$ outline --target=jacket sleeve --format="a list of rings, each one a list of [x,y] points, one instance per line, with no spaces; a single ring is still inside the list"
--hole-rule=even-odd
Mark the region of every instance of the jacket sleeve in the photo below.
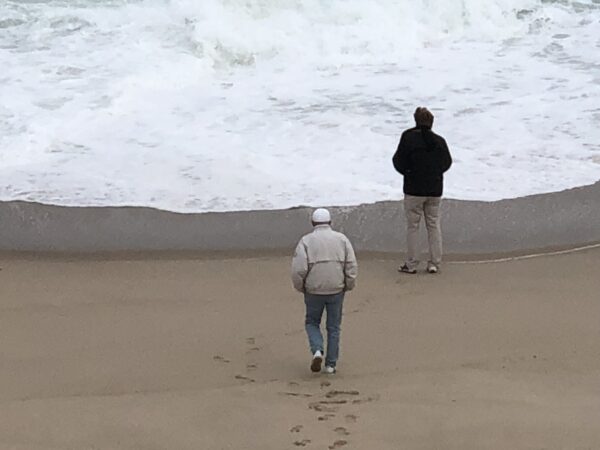
[[[446,142],[443,138],[441,142],[442,144],[441,148],[442,152],[442,172],[446,172],[451,166],[453,161]]]
[[[396,152],[393,157],[393,164],[396,171],[403,175],[406,175],[408,167],[407,168],[408,162],[408,153],[406,145],[406,139],[404,133],[403,133],[397,148]]]
[[[345,241],[346,251],[346,257],[344,266],[345,288],[346,291],[351,291],[355,286],[356,280],[358,273],[358,266],[354,250],[350,242],[346,237]]]
[[[293,285],[296,290],[300,292],[304,292],[305,290],[304,286],[306,277],[308,273],[308,258],[304,244],[302,240],[298,243],[292,261],[292,266],[291,277]]]

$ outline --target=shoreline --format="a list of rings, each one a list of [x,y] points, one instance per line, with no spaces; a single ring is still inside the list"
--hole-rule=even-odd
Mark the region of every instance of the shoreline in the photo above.
[[[292,248],[273,249],[207,251],[197,250],[132,250],[97,252],[25,251],[0,251],[0,260],[7,261],[36,262],[58,262],[62,263],[79,262],[114,262],[121,261],[126,262],[163,261],[258,261],[273,258],[290,257]],[[482,264],[501,263],[534,258],[557,256],[567,254],[587,252],[600,247],[600,241],[573,246],[553,246],[520,250],[508,252],[482,253],[453,253],[444,255],[444,264]],[[404,257],[405,252],[356,251],[359,260],[378,261],[394,261]]]
[[[300,207],[282,210],[246,211],[182,214],[142,207],[65,207],[18,201],[0,202],[0,253],[32,253],[36,255],[97,255],[111,258],[120,253],[168,254],[223,257],[228,254],[253,256],[281,254],[294,246],[301,235],[310,231],[309,219],[312,208]],[[600,181],[594,184],[558,192],[490,202],[443,199],[442,220],[445,251],[449,259],[466,255],[492,255],[507,256],[549,249],[563,249],[600,242]],[[401,200],[345,207],[331,207],[335,228],[347,234],[358,252],[392,255],[405,251],[404,217]]]

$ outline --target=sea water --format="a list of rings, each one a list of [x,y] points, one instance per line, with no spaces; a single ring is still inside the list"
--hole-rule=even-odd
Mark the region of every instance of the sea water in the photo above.
[[[186,212],[280,208],[302,205],[345,205],[402,198],[402,180],[390,163],[402,130],[413,126],[412,113],[417,106],[427,106],[435,115],[434,130],[446,138],[455,162],[446,177],[445,196],[464,199],[493,200],[564,189],[600,180],[600,0],[8,0],[0,0],[0,200],[19,199],[65,205],[141,205]]]

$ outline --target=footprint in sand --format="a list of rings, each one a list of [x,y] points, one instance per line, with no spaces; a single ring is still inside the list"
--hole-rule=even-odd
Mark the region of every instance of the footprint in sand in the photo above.
[[[296,425],[290,429],[290,432],[295,433],[297,433],[301,431],[303,427],[302,425]]]
[[[213,355],[213,360],[216,361],[224,363],[230,363],[230,360],[223,357],[224,356],[219,355],[215,355],[214,357]]]
[[[319,401],[319,403],[327,405],[327,404],[332,405],[338,404],[339,405],[348,403],[348,400],[342,399],[334,399],[330,400],[323,400]]]
[[[326,414],[322,416],[320,416],[318,417],[318,421],[328,421],[328,420],[336,417],[336,415],[334,414]]]
[[[255,380],[246,376],[237,374],[239,375],[235,375],[235,379],[236,379],[249,382],[255,382]]]
[[[360,404],[367,403],[379,400],[380,396],[378,395],[374,395],[365,398],[353,400],[352,403],[353,404]]]
[[[245,338],[246,345],[250,346],[246,351],[246,355],[248,355],[248,359],[246,365],[246,372],[251,372],[257,370],[258,365],[252,356],[252,354],[258,352],[261,347],[255,346],[256,342],[256,338],[252,337]]]
[[[354,390],[349,390],[345,391],[337,390],[330,390],[325,396],[329,399],[340,399],[336,401],[341,402],[344,397],[349,398],[359,396],[361,392]],[[358,398],[351,401],[352,404],[361,404],[376,401],[380,399],[380,396],[376,394],[376,395],[369,396],[364,398]],[[347,400],[344,400],[343,403],[347,403]]]
[[[307,439],[306,439],[299,441],[295,441],[294,444],[296,446],[304,447],[310,443],[311,443],[311,440]]]
[[[310,410],[311,409],[317,412],[333,413],[338,411],[340,407],[336,406],[332,406],[324,404],[320,402],[310,402],[308,406]]]
[[[356,423],[359,417],[353,414],[347,414],[345,417],[346,422],[349,423]]]
[[[327,381],[323,380],[325,381],[321,381],[320,385],[321,387],[322,388],[331,386],[331,382]]]
[[[344,446],[347,445],[348,442],[345,440],[338,440],[328,447],[328,449],[333,450]]]
[[[245,343],[249,346],[253,346],[247,349],[246,353],[250,353],[259,351],[260,349],[260,347],[256,346],[256,338],[254,337],[249,337],[245,339]]]
[[[278,394],[282,395],[294,397],[303,397],[308,398],[312,397],[312,394],[306,393],[288,392],[281,392]]]
[[[370,398],[354,400],[352,399],[360,395],[360,392],[355,390],[330,390],[325,395],[325,399],[308,403],[308,408],[317,412],[324,413],[335,413],[339,411],[340,407],[351,403],[354,404],[374,400]],[[330,419],[329,415],[325,414],[318,417],[318,420],[322,421]]]
[[[349,397],[361,395],[360,394],[360,392],[356,390],[350,390],[346,391],[338,390],[332,390],[328,392],[325,394],[326,398],[334,398],[342,396],[351,396]]]
[[[344,427],[338,427],[334,429],[334,431],[335,433],[341,436],[349,436],[350,434],[346,428]]]

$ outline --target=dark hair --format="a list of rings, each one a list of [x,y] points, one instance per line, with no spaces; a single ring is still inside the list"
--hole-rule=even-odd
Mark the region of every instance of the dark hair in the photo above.
[[[415,110],[414,117],[417,127],[422,128],[426,128],[431,129],[433,124],[434,117],[432,113],[428,109],[424,107],[419,107]]]

